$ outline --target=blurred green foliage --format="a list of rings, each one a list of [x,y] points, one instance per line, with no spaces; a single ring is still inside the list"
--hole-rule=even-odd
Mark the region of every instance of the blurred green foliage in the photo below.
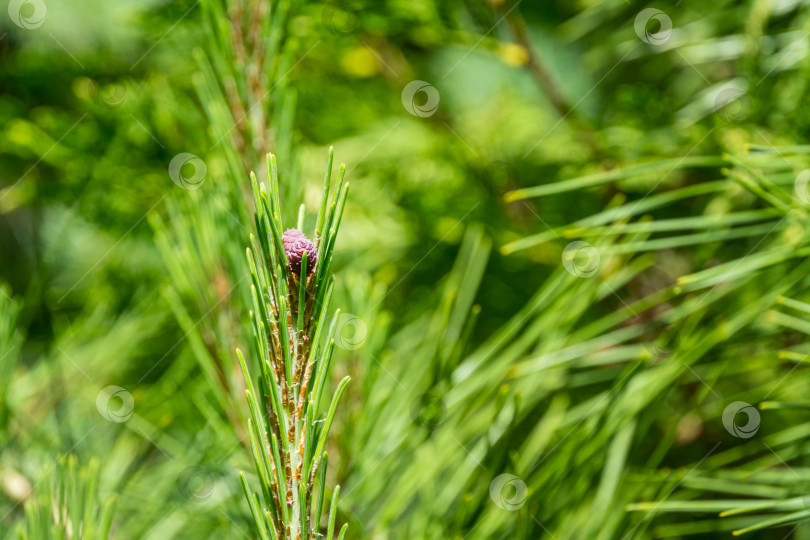
[[[807,167],[810,8],[805,1],[781,0],[648,5],[634,2],[395,1],[267,2],[257,0],[147,1],[10,2],[0,21],[0,325],[0,536],[33,529],[52,499],[78,505],[94,517],[115,494],[111,538],[253,538],[236,471],[251,470],[244,393],[234,349],[250,350],[249,281],[244,255],[251,229],[248,171],[261,175],[265,152],[278,154],[287,223],[307,204],[306,223],[314,223],[326,147],[333,145],[353,187],[335,252],[336,304],[350,315],[339,339],[333,383],[353,375],[329,442],[330,485],[341,484],[340,523],[350,523],[348,538],[591,538],[728,537],[734,529],[755,538],[810,538],[810,428],[807,369],[810,304]],[[66,499],[46,489],[52,478],[91,479],[98,459],[98,484]],[[723,415],[737,401],[753,405],[737,424]],[[432,89],[403,97],[411,81],[425,81]],[[174,167],[183,152],[202,160]],[[736,429],[757,418],[754,435]],[[565,248],[577,240],[587,244],[584,253]],[[183,190],[181,176],[202,182]]]

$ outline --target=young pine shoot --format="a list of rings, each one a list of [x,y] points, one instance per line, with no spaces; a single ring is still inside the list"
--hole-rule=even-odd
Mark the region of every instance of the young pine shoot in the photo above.
[[[252,308],[250,315],[260,371],[255,382],[242,352],[236,351],[245,378],[247,402],[250,412],[248,423],[260,493],[251,491],[244,473],[239,474],[260,537],[264,540],[308,540],[320,535],[333,540],[339,487],[335,487],[328,516],[328,528],[324,536],[319,531],[325,496],[326,438],[342,394],[350,379],[346,377],[339,383],[324,417],[318,417],[334,346],[334,334],[339,312],[334,313],[330,324],[327,315],[334,282],[331,266],[335,242],[348,191],[348,183],[344,182],[345,166],[340,165],[336,186],[332,189],[331,174],[333,153],[330,147],[324,180],[322,200],[312,241],[303,233],[304,207],[299,210],[297,228],[284,229],[281,217],[276,159],[271,153],[267,159],[269,189],[251,177],[256,210],[254,216],[258,239],[251,234],[247,255],[252,279]],[[337,536],[339,540],[345,536],[346,524]]]

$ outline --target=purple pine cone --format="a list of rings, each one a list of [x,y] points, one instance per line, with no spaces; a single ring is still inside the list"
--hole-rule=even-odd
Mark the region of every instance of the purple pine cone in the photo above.
[[[307,255],[307,262],[306,275],[312,272],[317,261],[317,250],[314,244],[300,231],[296,229],[288,229],[283,234],[282,238],[285,252],[291,268],[294,274],[300,276],[301,272],[301,263],[305,251]]]

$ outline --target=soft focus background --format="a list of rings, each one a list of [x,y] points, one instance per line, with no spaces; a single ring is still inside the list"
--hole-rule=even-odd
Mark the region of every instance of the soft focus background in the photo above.
[[[456,0],[298,2],[254,0],[10,0],[0,19],[0,537],[45,538],[50,523],[78,511],[89,525],[111,520],[112,539],[254,538],[237,471],[251,471],[242,383],[234,350],[249,343],[249,291],[244,252],[252,228],[248,171],[264,179],[264,153],[277,154],[288,223],[304,201],[311,230],[329,145],[347,168],[352,187],[337,247],[337,300],[343,311],[334,377],[354,377],[332,430],[329,483],[342,485],[338,523],[348,522],[351,539],[728,538],[734,530],[751,538],[810,538],[810,196],[809,5],[795,0],[689,2]]]

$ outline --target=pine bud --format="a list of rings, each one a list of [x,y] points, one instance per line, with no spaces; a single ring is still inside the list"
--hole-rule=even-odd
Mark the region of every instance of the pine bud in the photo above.
[[[296,229],[289,229],[284,232],[282,237],[285,253],[289,262],[290,267],[294,274],[300,276],[301,272],[301,264],[304,252],[307,256],[307,266],[305,274],[312,272],[317,261],[317,250],[314,244],[300,231]]]

